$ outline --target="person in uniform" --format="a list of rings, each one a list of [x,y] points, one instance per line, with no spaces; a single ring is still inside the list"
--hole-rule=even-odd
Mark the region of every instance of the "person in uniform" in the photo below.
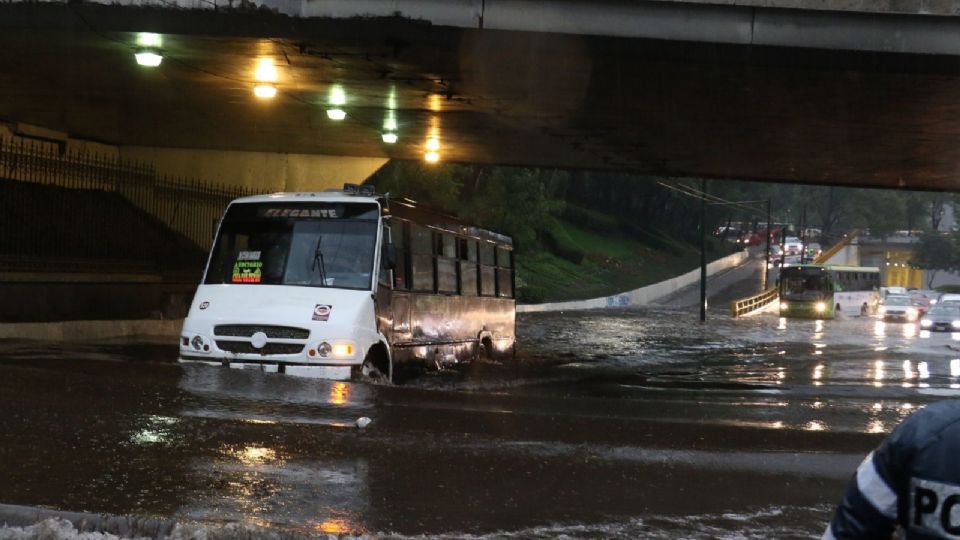
[[[929,405],[905,419],[858,467],[834,516],[823,536],[823,540],[868,539],[889,539],[898,527],[906,539],[960,538],[960,400],[946,400]]]

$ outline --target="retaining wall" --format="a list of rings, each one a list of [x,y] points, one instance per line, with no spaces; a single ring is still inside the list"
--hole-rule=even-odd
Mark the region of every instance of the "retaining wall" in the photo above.
[[[558,311],[592,309],[646,305],[699,281],[700,269],[698,268],[685,274],[648,286],[610,296],[574,301],[539,304],[517,305],[517,312],[537,312]],[[710,276],[718,272],[732,268],[741,264],[749,258],[749,252],[741,251],[707,264],[707,275]]]
[[[157,320],[153,319],[141,319],[143,320],[83,321],[69,321],[38,323],[18,323],[0,324],[0,339],[17,339],[63,341],[71,342],[135,336],[144,337],[167,338],[175,346],[183,323],[182,319]]]

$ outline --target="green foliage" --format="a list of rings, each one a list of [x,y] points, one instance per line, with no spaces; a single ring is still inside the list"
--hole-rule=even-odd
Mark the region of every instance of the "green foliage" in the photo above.
[[[570,245],[562,230],[554,231],[557,216],[564,210],[564,201],[554,198],[550,195],[549,182],[550,178],[541,171],[533,169],[497,168],[479,178],[478,187],[465,205],[461,201],[461,213],[469,220],[511,236],[520,250],[533,251],[537,249],[538,232],[548,231],[552,233],[551,239],[557,248],[564,250],[564,256],[575,257],[575,252],[568,250]]]
[[[960,285],[954,284],[945,284],[943,285],[937,286],[935,290],[939,292],[945,293],[956,294],[960,294]]]
[[[575,264],[579,264],[583,261],[585,254],[569,234],[564,226],[559,220],[554,219],[545,225],[542,230],[542,238],[549,249],[558,256]]]
[[[928,288],[932,283],[937,271],[951,271],[960,268],[960,249],[956,235],[945,235],[935,231],[928,231],[921,236],[916,246],[915,251],[910,263],[915,266],[928,270]]]
[[[595,231],[604,233],[617,232],[620,228],[620,220],[616,217],[567,202],[563,212],[563,218],[567,221],[575,223],[584,228]]]

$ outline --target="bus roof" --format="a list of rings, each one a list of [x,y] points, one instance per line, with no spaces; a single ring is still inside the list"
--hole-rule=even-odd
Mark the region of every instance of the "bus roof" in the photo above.
[[[476,238],[512,248],[513,243],[510,237],[493,231],[470,225],[456,217],[442,213],[408,199],[401,200],[388,200],[389,213],[403,220],[460,235]],[[383,204],[385,197],[381,195],[363,195],[340,190],[328,190],[321,192],[280,192],[269,194],[246,196],[234,200],[230,204],[241,204],[283,202],[307,202],[366,203]]]
[[[878,272],[881,270],[877,267],[850,266],[844,265],[816,264],[792,264],[784,265],[784,270],[791,268],[821,268],[825,270],[845,271],[854,272]]]

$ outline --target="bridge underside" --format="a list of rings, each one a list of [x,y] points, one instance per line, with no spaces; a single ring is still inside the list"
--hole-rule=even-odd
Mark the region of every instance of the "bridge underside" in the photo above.
[[[596,169],[641,173],[945,190],[960,190],[960,57],[733,45],[443,27],[405,19],[299,19],[263,12],[184,11],[75,4],[0,4],[0,118],[36,124],[112,145],[423,159],[428,139],[437,138],[442,161]],[[134,64],[138,31],[162,33],[164,64],[152,70]],[[265,101],[253,97],[254,74],[259,58],[270,57],[278,68],[277,98]],[[326,111],[342,88],[347,116],[341,123],[328,119]],[[397,120],[399,141],[389,146],[380,139],[391,116]]]

